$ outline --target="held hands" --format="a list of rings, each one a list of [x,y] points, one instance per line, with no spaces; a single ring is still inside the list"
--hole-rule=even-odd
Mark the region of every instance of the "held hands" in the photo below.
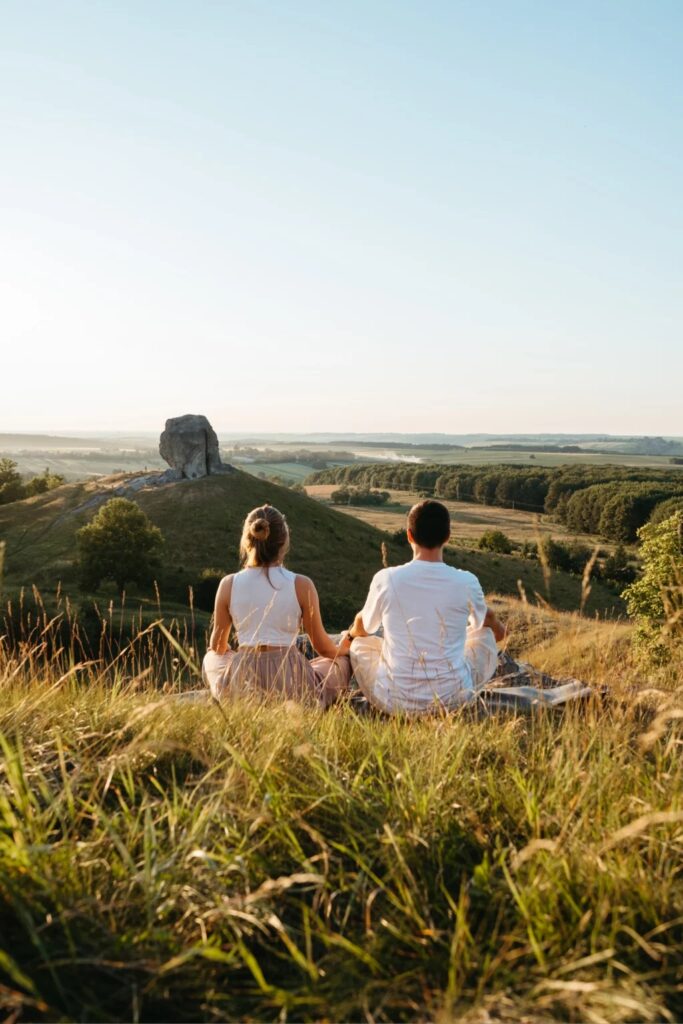
[[[350,652],[352,640],[353,639],[348,631],[343,634],[336,652],[338,656],[348,656]]]

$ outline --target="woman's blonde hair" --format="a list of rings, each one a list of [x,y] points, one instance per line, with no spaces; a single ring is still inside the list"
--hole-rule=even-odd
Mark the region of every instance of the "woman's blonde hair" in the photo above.
[[[271,505],[265,505],[254,509],[245,517],[240,545],[240,554],[243,564],[249,562],[253,565],[267,568],[281,559],[289,545],[289,531],[284,515]]]

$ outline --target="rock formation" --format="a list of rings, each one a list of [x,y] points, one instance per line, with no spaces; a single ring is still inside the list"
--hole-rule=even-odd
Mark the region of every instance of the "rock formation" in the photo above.
[[[184,478],[193,479],[215,474],[230,472],[233,468],[221,462],[217,435],[205,416],[192,414],[168,419],[160,438],[159,451],[163,459],[168,462],[176,479]]]

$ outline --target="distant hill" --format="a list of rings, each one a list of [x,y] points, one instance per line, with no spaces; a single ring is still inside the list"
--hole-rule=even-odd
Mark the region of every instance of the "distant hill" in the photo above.
[[[37,449],[99,449],[105,444],[101,439],[40,434],[5,433],[0,433],[0,451],[9,451]]]
[[[204,570],[226,573],[238,567],[238,547],[243,517],[252,508],[269,500],[286,515],[292,534],[292,548],[286,564],[293,570],[312,576],[319,590],[325,620],[329,628],[342,628],[363,604],[372,575],[382,567],[381,545],[386,541],[389,564],[397,564],[410,558],[410,548],[391,539],[385,533],[289,489],[237,471],[229,476],[217,476],[141,490],[131,496],[163,532],[166,543],[162,569],[159,575],[162,604],[186,607],[189,584],[197,591]],[[60,583],[67,592],[77,595],[76,532],[117,488],[136,479],[123,475],[102,480],[68,484],[44,495],[0,507],[0,540],[6,541],[5,590],[10,591],[34,584],[47,593]],[[539,563],[519,558],[451,548],[447,560],[478,574],[486,591],[517,596],[519,579],[532,602],[536,592],[546,597]],[[577,577],[555,572],[550,596],[556,607],[575,611],[579,607],[581,584]],[[587,611],[618,612],[623,610],[617,596],[596,582]]]

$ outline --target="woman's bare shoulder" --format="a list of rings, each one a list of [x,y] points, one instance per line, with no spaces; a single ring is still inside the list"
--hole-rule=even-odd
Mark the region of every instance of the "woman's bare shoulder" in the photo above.
[[[312,580],[308,577],[297,573],[295,576],[295,588],[297,595],[300,599],[306,597],[312,593],[316,592],[315,586]]]
[[[218,593],[225,595],[229,594],[232,589],[233,582],[237,574],[238,573],[232,573],[223,577],[220,581],[218,587]]]

